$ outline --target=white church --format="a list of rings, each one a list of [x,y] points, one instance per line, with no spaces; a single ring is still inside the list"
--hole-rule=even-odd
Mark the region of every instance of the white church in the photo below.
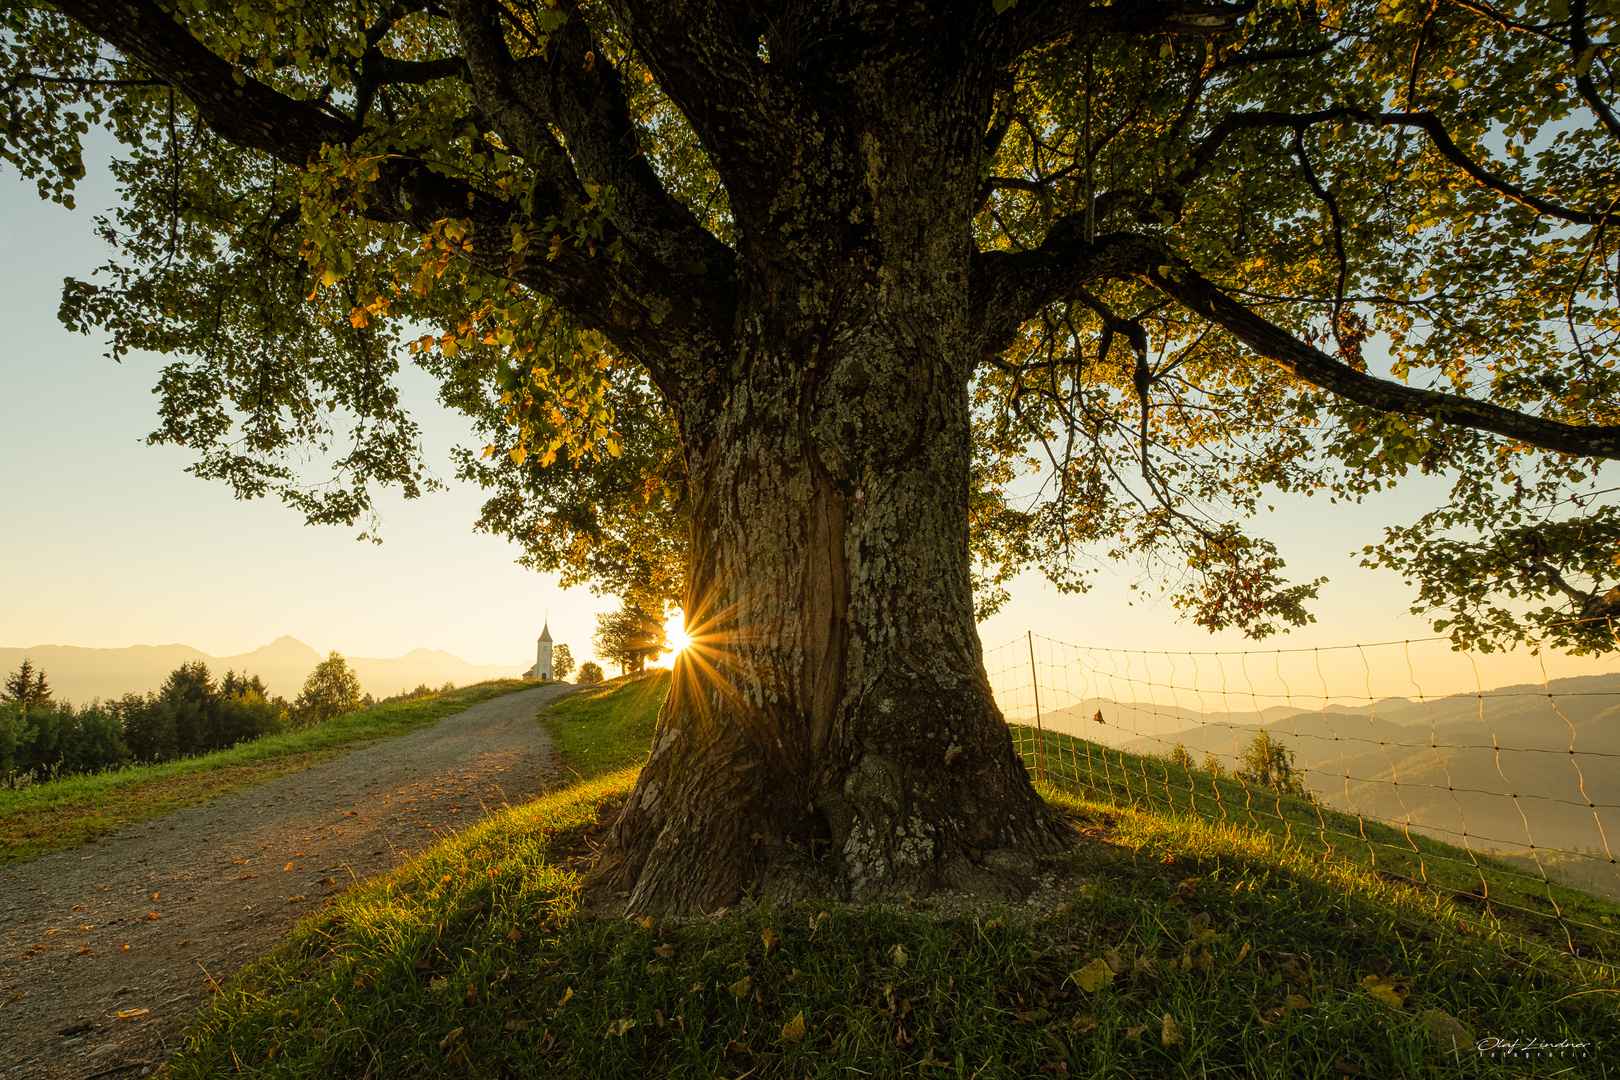
[[[555,678],[553,668],[553,640],[549,632],[549,621],[547,620],[537,641],[536,664],[524,674],[524,678],[552,680]]]

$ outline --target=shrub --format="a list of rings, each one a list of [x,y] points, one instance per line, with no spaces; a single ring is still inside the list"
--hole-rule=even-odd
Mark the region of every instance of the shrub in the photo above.
[[[1280,792],[1309,799],[1302,777],[1295,764],[1295,753],[1272,737],[1269,732],[1261,730],[1240,756],[1236,777],[1245,783],[1272,788]]]

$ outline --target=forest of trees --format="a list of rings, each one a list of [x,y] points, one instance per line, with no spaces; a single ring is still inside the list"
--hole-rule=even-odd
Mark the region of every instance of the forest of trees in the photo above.
[[[210,752],[287,729],[323,722],[370,704],[342,656],[334,651],[313,670],[295,703],[271,694],[258,676],[229,671],[217,682],[203,661],[185,662],[170,673],[157,691],[125,694],[117,700],[96,700],[81,708],[56,699],[45,674],[25,658],[19,670],[6,676],[0,698],[0,781],[13,786],[22,781],[104,771],[138,763],[156,763]]]

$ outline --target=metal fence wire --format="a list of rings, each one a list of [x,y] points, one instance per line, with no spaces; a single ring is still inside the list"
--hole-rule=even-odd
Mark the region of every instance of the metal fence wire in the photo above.
[[[1608,963],[1620,962],[1620,870],[1611,839],[1620,845],[1620,673],[1549,680],[1538,656],[1539,682],[1486,688],[1478,656],[1454,650],[1446,638],[1268,651],[1170,653],[1080,646],[1030,633],[986,652],[987,670],[1016,745],[1037,783],[1098,801],[1200,817],[1266,832],[1308,851],[1352,859],[1383,880],[1409,887],[1510,933],[1516,928],[1554,934],[1572,953]],[[1429,693],[1424,684],[1457,691]]]

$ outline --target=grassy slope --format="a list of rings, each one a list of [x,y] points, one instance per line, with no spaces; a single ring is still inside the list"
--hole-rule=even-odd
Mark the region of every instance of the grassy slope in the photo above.
[[[111,831],[196,805],[332,759],[364,746],[416,730],[470,706],[534,684],[500,678],[430,697],[370,707],[315,727],[269,736],[203,756],[98,774],[71,777],[13,791],[0,789],[0,862],[30,859],[47,851],[76,846]]]
[[[1387,881],[1406,884],[1427,895],[1438,908],[1501,931],[1552,942],[1588,958],[1620,964],[1620,906],[1604,897],[1550,883],[1531,867],[1469,852],[1429,837],[1361,819],[1316,803],[1245,785],[1233,777],[1175,766],[1160,758],[1123,753],[1068,736],[1047,733],[1045,771],[1050,787],[1098,804],[1139,807],[1151,816],[1184,815],[1266,832],[1277,842],[1308,855],[1341,858]],[[1014,727],[1014,738],[1031,769],[1035,768],[1035,741],[1032,729]]]
[[[1039,917],[999,911],[952,919],[819,902],[780,911],[765,905],[683,924],[582,916],[575,908],[576,887],[594,835],[634,783],[635,766],[587,779],[442,843],[393,874],[356,889],[239,977],[197,1021],[170,1074],[196,1078],[240,1073],[273,1076],[841,1077],[1014,1078],[1049,1076],[1593,1076],[1620,1036],[1614,973],[1533,944],[1484,933],[1404,884],[1381,878],[1342,854],[1326,856],[1268,830],[1054,791],[1052,802],[1098,841],[1081,845],[1066,861],[1091,882],[1068,906]],[[575,749],[619,741],[638,759],[650,735],[649,711],[630,685],[597,699],[595,720],[571,719]],[[1562,1057],[1440,1052],[1441,1011],[1482,1036],[1579,1044]],[[1076,973],[1111,959],[1126,969],[1106,986],[1084,991]],[[593,744],[588,725],[620,728]]]
[[[657,712],[669,689],[671,674],[666,670],[657,670],[643,677],[618,678],[581,691],[558,703],[541,715],[541,720],[550,735],[562,765],[580,779],[589,780],[643,760],[648,753]]]

